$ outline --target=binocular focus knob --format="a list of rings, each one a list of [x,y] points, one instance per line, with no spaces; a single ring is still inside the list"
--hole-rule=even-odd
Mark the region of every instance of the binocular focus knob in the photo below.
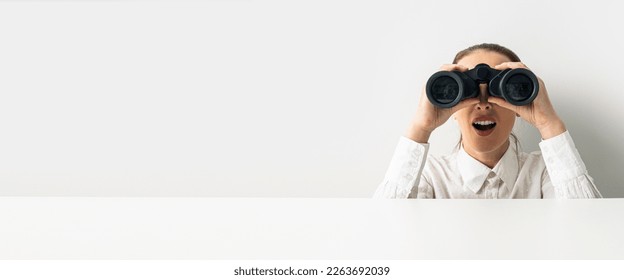
[[[478,80],[488,80],[488,78],[490,71],[488,66],[482,66],[477,68],[475,74]]]

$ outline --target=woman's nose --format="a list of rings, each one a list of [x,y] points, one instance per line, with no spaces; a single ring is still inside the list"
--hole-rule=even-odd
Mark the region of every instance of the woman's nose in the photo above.
[[[479,87],[479,97],[480,101],[477,105],[477,110],[488,110],[492,107],[488,100],[489,93],[488,92],[488,85],[486,84],[480,84]]]

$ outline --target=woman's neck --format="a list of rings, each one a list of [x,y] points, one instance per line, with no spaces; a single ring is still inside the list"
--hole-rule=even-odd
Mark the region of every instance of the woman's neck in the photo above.
[[[463,147],[467,154],[491,169],[498,163],[507,150],[510,144],[508,139],[504,144],[492,150],[488,151],[478,151],[475,149],[465,146],[462,142]]]

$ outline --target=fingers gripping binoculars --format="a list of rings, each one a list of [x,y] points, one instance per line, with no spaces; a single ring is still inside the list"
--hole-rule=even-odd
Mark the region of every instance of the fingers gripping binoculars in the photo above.
[[[479,96],[479,84],[488,83],[489,95],[503,98],[508,102],[514,105],[520,106],[530,104],[536,97],[539,90],[539,84],[536,76],[529,70],[522,68],[499,70],[491,68],[486,64],[479,64],[472,69],[466,72],[454,71],[440,71],[432,75],[429,79],[426,85],[426,94],[431,103],[438,107],[447,108],[455,106],[462,100]]]

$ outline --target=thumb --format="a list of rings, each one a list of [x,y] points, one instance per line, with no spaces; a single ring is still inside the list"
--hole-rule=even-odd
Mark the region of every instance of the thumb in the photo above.
[[[452,107],[452,112],[454,113],[469,106],[477,104],[480,102],[479,98],[468,98],[470,99],[466,99],[459,102],[456,106]]]
[[[488,102],[495,104],[506,109],[508,109],[515,112],[517,115],[517,106],[509,103],[502,98],[498,97],[494,97],[490,96],[489,98],[488,96]]]

